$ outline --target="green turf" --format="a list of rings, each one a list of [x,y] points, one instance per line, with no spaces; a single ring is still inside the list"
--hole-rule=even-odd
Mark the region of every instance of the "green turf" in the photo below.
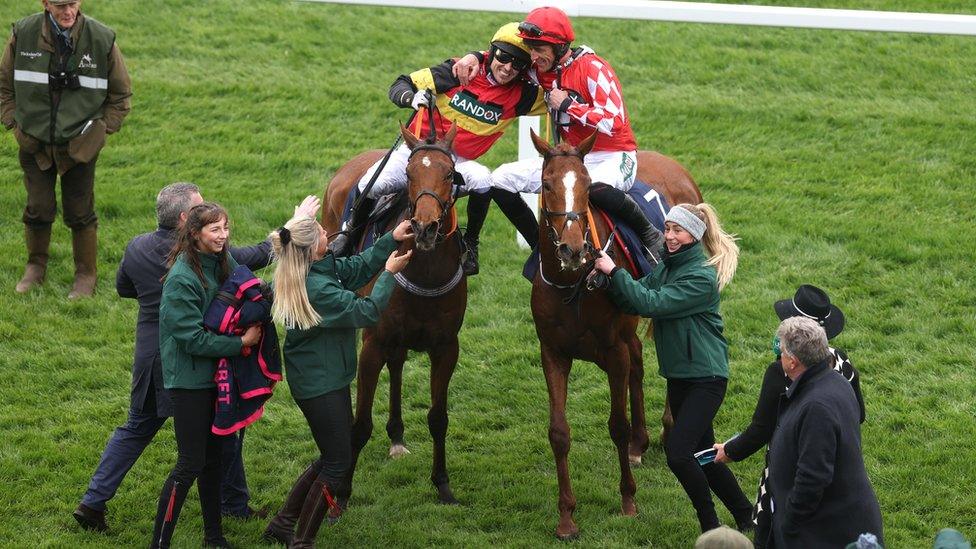
[[[973,208],[976,42],[973,38],[576,19],[577,36],[615,64],[640,145],[674,156],[690,169],[730,230],[741,235],[742,256],[738,276],[725,291],[723,307],[731,349],[732,380],[715,428],[721,438],[745,427],[752,412],[776,321],[770,304],[805,282],[825,287],[848,314],[848,329],[836,340],[862,372],[868,418],[862,429],[866,463],[881,503],[889,547],[925,547],[940,527],[951,526],[976,536],[976,468],[972,464],[976,391],[974,335],[976,224]],[[113,294],[113,275],[127,240],[154,227],[153,199],[162,184],[191,180],[231,211],[234,241],[251,244],[282,223],[303,195],[320,192],[339,165],[363,149],[389,146],[407,113],[389,104],[385,90],[396,76],[484,45],[495,28],[516,15],[279,2],[88,0],[84,10],[115,27],[133,79],[133,112],[99,159],[97,203],[100,220],[100,279],[96,299],[67,302],[72,275],[69,231],[56,224],[48,282],[28,297],[12,293],[24,263],[20,216],[24,195],[13,137],[0,137],[0,376],[0,545],[18,547],[144,546],[149,539],[158,490],[175,457],[172,429],[167,426],[129,475],[110,507],[108,535],[81,532],[71,517],[111,430],[125,420],[136,305]],[[412,356],[405,371],[404,412],[410,456],[394,462],[386,459],[386,386],[377,394],[375,437],[362,454],[352,506],[340,524],[319,533],[322,546],[537,546],[554,544],[556,477],[547,439],[547,399],[528,303],[530,286],[518,276],[524,254],[515,247],[512,230],[499,212],[492,211],[483,237],[482,274],[472,280],[460,361],[451,388],[448,466],[461,507],[437,506],[429,479],[431,447],[426,425],[428,364],[423,356]],[[574,445],[570,456],[583,546],[689,547],[698,533],[694,513],[655,444],[636,473],[640,514],[635,520],[619,517],[618,470],[606,426],[608,390],[604,375],[592,364],[578,363],[572,374],[569,410]],[[248,434],[245,458],[255,505],[277,506],[314,451],[306,425],[283,385],[262,419]],[[974,13],[971,3],[957,0],[794,1],[777,4]],[[198,547],[202,533],[198,503],[191,497],[174,540],[177,547]],[[653,351],[646,351],[648,416],[656,417],[663,399]],[[263,523],[227,523],[227,537],[244,546],[258,546]],[[753,495],[763,458],[756,456],[734,468],[747,495]],[[2,21],[11,21],[37,10],[37,1],[1,0]],[[514,134],[483,159],[491,167],[515,157]]]

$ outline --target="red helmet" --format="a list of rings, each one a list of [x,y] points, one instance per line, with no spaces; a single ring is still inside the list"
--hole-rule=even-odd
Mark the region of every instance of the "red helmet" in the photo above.
[[[570,21],[565,12],[555,7],[540,7],[529,12],[524,20],[519,26],[519,36],[525,40],[555,44],[569,44],[576,38]]]

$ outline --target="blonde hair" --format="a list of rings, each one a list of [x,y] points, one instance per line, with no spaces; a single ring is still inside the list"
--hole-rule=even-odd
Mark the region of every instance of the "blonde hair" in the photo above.
[[[678,204],[683,208],[694,214],[705,223],[706,229],[701,241],[709,257],[707,264],[716,268],[719,287],[720,291],[732,280],[737,267],[739,252],[739,248],[735,241],[739,238],[733,234],[726,233],[722,228],[715,210],[710,204],[702,203],[697,205],[689,204]]]
[[[272,307],[272,316],[275,322],[284,324],[286,328],[308,329],[319,324],[322,320],[309,301],[306,286],[306,279],[312,263],[312,254],[319,244],[320,232],[318,223],[312,218],[304,216],[296,216],[285,223],[284,227],[271,232],[269,236],[272,246],[272,256],[276,262],[273,278],[274,296]],[[282,243],[282,232],[287,232],[286,243]]]

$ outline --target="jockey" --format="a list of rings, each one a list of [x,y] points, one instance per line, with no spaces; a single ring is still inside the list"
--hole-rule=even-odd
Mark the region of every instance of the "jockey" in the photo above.
[[[583,161],[594,184],[590,194],[591,201],[599,207],[620,217],[637,232],[646,248],[656,254],[663,242],[662,234],[653,227],[627,192],[634,185],[637,169],[637,146],[618,78],[609,63],[597,55],[588,46],[570,47],[575,37],[570,20],[562,10],[554,7],[542,7],[531,10],[519,27],[519,35],[529,48],[533,64],[527,75],[547,90],[547,102],[555,117],[560,136],[574,146],[596,131],[598,135],[592,150]],[[526,215],[513,199],[520,192],[538,193],[541,185],[542,158],[532,158],[502,165],[493,172],[494,196],[510,220],[521,219]],[[472,71],[477,56],[470,54],[460,60],[455,68],[462,80]],[[538,239],[536,234],[526,239],[531,243]]]
[[[546,107],[543,92],[537,85],[523,78],[522,73],[531,62],[528,48],[519,35],[518,23],[513,22],[502,26],[493,36],[488,54],[476,67],[477,73],[466,85],[462,85],[452,71],[454,61],[450,60],[397,78],[390,87],[389,98],[397,107],[418,109],[428,106],[426,90],[433,92],[438,113],[435,117],[435,125],[439,135],[445,134],[455,122],[458,129],[454,142],[455,170],[465,179],[460,193],[468,195],[467,226],[464,237],[468,250],[463,264],[464,274],[471,275],[478,273],[477,250],[480,232],[491,201],[492,171],[475,160],[488,151],[518,116],[545,113]],[[406,167],[411,150],[402,144],[393,153],[351,221],[350,234],[338,236],[332,250],[339,256],[348,254],[354,242],[358,241],[375,198],[405,188],[407,184]],[[379,165],[379,161],[363,174],[358,184],[358,191],[363,192]],[[421,116],[421,137],[429,134],[430,124],[428,116]]]

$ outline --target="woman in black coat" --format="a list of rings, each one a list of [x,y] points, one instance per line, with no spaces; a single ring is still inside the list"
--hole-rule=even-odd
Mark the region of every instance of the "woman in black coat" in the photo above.
[[[774,348],[776,359],[768,366],[764,376],[757,404],[750,425],[726,443],[714,444],[718,452],[716,460],[723,463],[744,460],[770,443],[776,426],[780,397],[787,391],[790,381],[783,371],[779,348]],[[844,329],[845,318],[841,310],[830,302],[829,296],[822,289],[809,285],[802,285],[797,290],[793,298],[777,301],[773,306],[781,321],[796,315],[814,319],[823,327],[829,341]],[[753,519],[756,525],[755,544],[756,548],[764,548],[769,535],[771,522],[770,499],[767,484],[769,474],[768,453],[767,449],[766,462],[759,484],[756,504],[753,513]],[[865,409],[860,387],[860,377],[844,351],[831,346],[831,367],[849,381],[854,391],[859,407],[859,423],[865,420]]]

